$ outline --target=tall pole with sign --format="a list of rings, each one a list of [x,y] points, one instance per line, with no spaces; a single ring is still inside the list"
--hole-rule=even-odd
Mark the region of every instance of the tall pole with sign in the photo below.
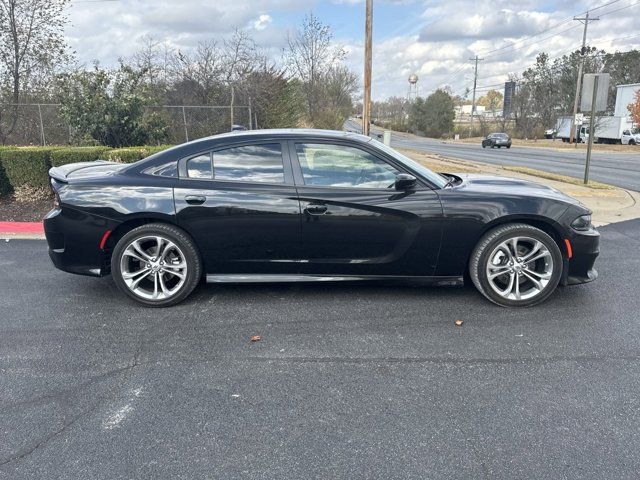
[[[589,180],[589,171],[591,160],[592,146],[597,133],[597,123],[596,112],[601,112],[605,110],[607,105],[610,76],[607,72],[600,74],[585,74],[583,78],[583,84],[581,100],[581,111],[590,111],[590,116],[588,132],[588,142],[584,176],[584,184],[587,184]]]
[[[598,77],[596,74],[594,77],[593,90],[591,102],[590,122],[589,127],[589,133],[586,159],[584,177],[584,185],[588,184],[589,178],[589,171],[591,159],[591,155],[593,143],[595,135],[596,124],[595,113],[597,96],[598,82]]]
[[[364,78],[364,93],[363,104],[362,127],[362,133],[365,135],[369,135],[370,129],[371,105],[371,82],[372,60],[372,12],[373,8],[372,3],[373,0],[366,0],[365,38]]]

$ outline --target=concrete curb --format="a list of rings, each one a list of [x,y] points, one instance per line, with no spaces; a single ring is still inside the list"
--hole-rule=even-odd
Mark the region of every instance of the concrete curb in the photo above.
[[[41,239],[45,238],[43,224],[42,222],[4,222],[0,222],[0,239],[21,239],[25,238],[30,239]]]

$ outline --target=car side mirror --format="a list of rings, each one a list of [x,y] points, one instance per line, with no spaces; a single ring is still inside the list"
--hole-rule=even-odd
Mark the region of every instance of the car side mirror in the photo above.
[[[412,175],[404,173],[400,173],[396,176],[395,183],[395,190],[407,190],[413,188],[417,183],[417,179]]]

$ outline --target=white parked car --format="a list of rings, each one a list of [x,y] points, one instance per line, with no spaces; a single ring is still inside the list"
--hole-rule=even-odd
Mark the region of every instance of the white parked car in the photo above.
[[[621,143],[625,145],[640,145],[640,129],[636,128],[632,130],[628,129],[624,131],[621,137]]]

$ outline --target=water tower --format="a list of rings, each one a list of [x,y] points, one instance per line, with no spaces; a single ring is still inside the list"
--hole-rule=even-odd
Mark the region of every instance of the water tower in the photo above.
[[[407,98],[409,102],[411,102],[415,100],[418,96],[418,76],[415,74],[411,74],[408,79],[409,84],[409,88]]]

